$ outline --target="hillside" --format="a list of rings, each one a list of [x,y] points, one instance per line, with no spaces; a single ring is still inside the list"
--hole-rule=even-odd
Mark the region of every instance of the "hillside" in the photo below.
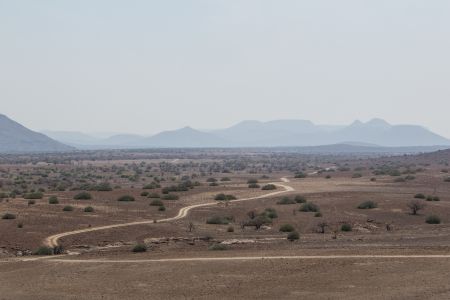
[[[36,152],[57,152],[75,150],[72,147],[65,145],[50,138],[43,134],[35,132],[8,118],[7,116],[0,114],[0,153],[13,153]]]

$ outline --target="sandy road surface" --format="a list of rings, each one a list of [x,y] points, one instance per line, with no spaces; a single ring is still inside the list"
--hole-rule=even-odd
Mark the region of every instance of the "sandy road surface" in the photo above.
[[[136,225],[151,224],[155,222],[154,220],[147,220],[143,221],[139,221],[127,223],[116,224],[89,228],[77,230],[56,234],[46,238],[44,244],[50,247],[54,247],[58,246],[58,242],[61,238],[78,234],[97,231]],[[165,222],[169,222],[185,218],[190,211],[196,208],[217,205],[216,202],[207,203],[188,206],[180,209],[179,213],[176,216],[169,218],[157,220],[156,219],[157,223]],[[278,186],[283,188],[285,190],[274,192],[259,196],[247,198],[240,199],[229,201],[230,202],[240,202],[265,198],[285,193],[295,191],[292,187],[284,184],[278,183],[272,183]],[[286,183],[290,181],[286,178],[281,178],[282,182]]]
[[[153,259],[127,260],[116,260],[94,259],[83,260],[81,259],[54,259],[48,260],[53,262],[76,263],[139,263],[146,262],[150,263],[171,262],[183,262],[216,261],[240,261],[263,260],[319,260],[342,259],[444,259],[442,258],[450,259],[450,255],[310,255],[312,256],[305,255],[300,256],[271,256],[227,257],[206,257],[184,258]]]

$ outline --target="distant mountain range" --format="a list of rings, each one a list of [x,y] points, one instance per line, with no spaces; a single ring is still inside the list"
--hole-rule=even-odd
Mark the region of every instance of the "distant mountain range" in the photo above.
[[[49,152],[70,151],[76,149],[74,148],[63,144],[50,138],[43,134],[32,131],[28,129],[16,122],[10,119],[4,115],[0,114],[0,153],[13,153],[36,152]]]
[[[32,131],[13,121],[4,115],[0,115],[0,152],[46,152],[94,149],[181,148],[259,147],[302,147],[302,152],[331,152],[335,151],[348,152],[354,151],[363,152],[410,152],[416,152],[449,148],[450,140],[432,132],[424,127],[415,125],[392,125],[381,119],[374,119],[365,123],[356,121],[347,126],[318,125],[306,120],[279,120],[266,122],[254,121],[244,121],[226,129],[208,130],[198,130],[188,127],[170,131],[164,131],[152,136],[144,136],[128,134],[121,134],[103,138],[79,132],[55,131],[47,131],[40,133]]]
[[[389,147],[440,146],[450,145],[450,140],[432,132],[424,127],[415,125],[392,125],[381,119],[374,119],[365,123],[356,121],[347,126],[318,125],[306,120],[279,120],[266,122],[254,121],[244,121],[226,129],[210,130],[198,130],[188,127],[170,131],[165,131],[152,136],[125,135],[127,134],[112,136],[106,139],[100,139],[80,133],[47,131],[43,133],[59,141],[83,149],[108,148],[116,148],[179,147],[185,148],[194,147],[291,147],[314,146],[337,144],[345,144],[362,146]]]

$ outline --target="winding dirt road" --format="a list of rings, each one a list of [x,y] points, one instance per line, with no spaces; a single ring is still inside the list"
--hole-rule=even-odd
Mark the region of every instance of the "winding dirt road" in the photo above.
[[[44,241],[44,244],[49,247],[55,247],[59,245],[59,240],[62,238],[83,233],[105,230],[123,227],[139,225],[148,224],[152,224],[156,220],[147,220],[143,221],[139,221],[127,223],[116,224],[89,228],[77,230],[61,233],[47,237]],[[180,209],[180,210],[176,216],[169,218],[157,220],[156,221],[158,223],[175,221],[186,217],[190,211],[197,208],[217,205],[217,202],[210,202],[212,203],[207,203],[188,206]],[[296,190],[290,186],[280,183],[271,183],[273,184],[284,189],[284,190],[274,192],[259,196],[247,198],[240,199],[229,201],[233,203],[260,199],[278,195],[281,194],[291,192]],[[290,181],[286,178],[281,178],[281,181],[285,183]]]

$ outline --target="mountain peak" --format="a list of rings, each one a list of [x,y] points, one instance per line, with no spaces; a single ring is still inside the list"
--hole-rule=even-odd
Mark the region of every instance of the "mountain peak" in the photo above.
[[[380,118],[374,118],[372,119],[365,124],[367,125],[381,127],[390,127],[391,125],[386,121]]]
[[[354,122],[350,124],[350,127],[361,126],[365,124],[359,120],[355,120]]]

